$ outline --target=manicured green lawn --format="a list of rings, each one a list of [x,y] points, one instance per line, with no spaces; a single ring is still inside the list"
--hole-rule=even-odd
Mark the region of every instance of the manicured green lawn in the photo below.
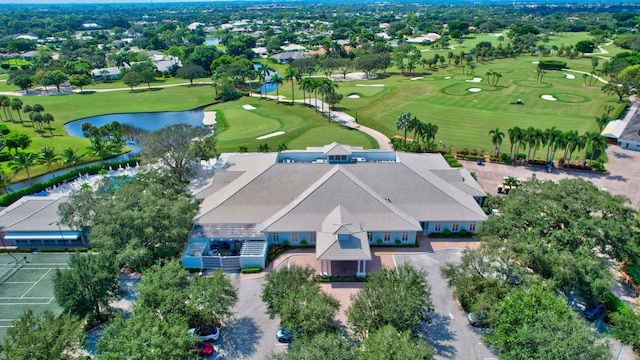
[[[377,144],[373,139],[361,132],[352,130],[334,122],[329,123],[326,117],[322,117],[311,108],[300,104],[293,105],[282,103],[278,104],[273,100],[261,100],[257,98],[243,98],[237,101],[210,106],[207,111],[216,111],[216,118],[218,122],[216,128],[218,143],[218,152],[237,152],[240,146],[246,146],[249,151],[256,151],[260,144],[268,144],[272,150],[276,150],[279,144],[287,144],[289,149],[303,149],[309,146],[319,146],[333,142],[346,143],[367,148],[377,148]],[[272,133],[284,130],[285,134],[261,140],[255,138]],[[256,110],[245,110],[242,105],[253,105]]]
[[[391,69],[389,74],[367,81],[339,82],[339,92],[345,96],[338,106],[351,115],[356,116],[361,124],[374,128],[389,136],[402,135],[402,131],[396,129],[395,122],[401,113],[407,111],[422,121],[434,123],[439,127],[437,142],[442,141],[446,147],[459,149],[470,148],[489,151],[492,147],[488,130],[499,128],[506,134],[509,128],[516,126],[526,129],[531,126],[543,130],[554,126],[563,131],[576,130],[581,133],[597,130],[594,118],[603,114],[605,105],[614,105],[616,115],[623,110],[623,105],[616,102],[616,97],[602,93],[600,88],[603,84],[599,83],[595,86],[585,86],[581,73],[548,71],[541,82],[536,81],[536,63],[541,57],[522,56],[514,59],[501,59],[475,63],[474,75],[464,74],[461,67],[446,65],[435,70],[422,71],[421,66],[414,77],[424,77],[416,80],[398,74],[396,70]],[[568,62],[569,68],[584,71],[592,71],[591,58],[566,59],[559,58]],[[497,86],[488,86],[486,72],[498,72],[503,75]],[[281,87],[280,94],[290,98],[292,89],[289,85]],[[553,95],[558,101],[542,100],[541,95]],[[355,86],[359,84],[383,84],[383,87]],[[483,78],[479,83],[465,81],[475,77]],[[296,98],[300,99],[303,93],[296,86]],[[518,99],[522,99],[525,105],[511,105]],[[360,95],[359,99],[346,98],[352,94]],[[508,148],[508,138],[505,137],[503,149]],[[470,92],[469,88],[479,88],[479,92]],[[574,79],[567,78],[567,74],[573,75]]]

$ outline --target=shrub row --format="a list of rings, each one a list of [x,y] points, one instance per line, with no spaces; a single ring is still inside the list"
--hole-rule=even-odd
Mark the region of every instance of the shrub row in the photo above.
[[[247,268],[242,268],[241,271],[243,274],[260,273],[262,270],[262,268],[258,267],[245,267]]]
[[[86,166],[78,170],[75,169],[49,180],[30,185],[21,189],[11,192],[0,197],[0,206],[7,207],[22,197],[25,196],[40,192],[55,185],[57,186],[66,181],[78,178],[80,174],[88,173],[90,175],[94,175],[100,173],[101,170],[107,171],[110,165],[113,168],[118,168],[118,166],[135,166],[136,163],[140,161],[139,157],[134,159],[97,164]]]

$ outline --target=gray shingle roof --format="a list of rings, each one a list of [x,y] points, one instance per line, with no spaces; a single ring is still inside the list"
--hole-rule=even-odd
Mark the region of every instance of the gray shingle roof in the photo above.
[[[622,133],[619,138],[619,140],[623,140],[631,142],[640,143],[640,112],[636,112],[630,120]]]
[[[60,204],[68,201],[68,197],[59,195],[51,195],[46,197],[32,196],[25,196],[10,206],[0,212],[0,226],[4,232],[44,231],[48,231],[55,232],[72,230],[67,225],[60,223],[60,230],[57,224],[60,220],[57,211]]]
[[[361,232],[354,234],[343,240],[338,240],[335,235],[321,232],[317,234],[316,245],[316,260],[323,260],[345,261],[364,260],[372,260],[371,253],[366,234],[366,232]]]
[[[451,169],[440,154],[410,154],[398,153],[398,162],[365,162],[348,164],[276,163],[276,155],[262,154],[230,156],[228,170],[245,172],[206,198],[195,221],[199,224],[216,223],[261,223],[264,231],[320,231],[324,219],[341,204],[361,223],[362,228],[371,231],[398,231],[421,230],[419,221],[484,221],[487,217],[472,196],[484,196],[484,192],[465,169]]]

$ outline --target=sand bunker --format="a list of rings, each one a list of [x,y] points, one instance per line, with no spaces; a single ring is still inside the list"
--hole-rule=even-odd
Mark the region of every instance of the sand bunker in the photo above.
[[[451,76],[445,76],[444,79],[451,79]]]
[[[482,90],[479,88],[469,88],[468,91],[470,92],[477,93],[475,92],[479,92]]]
[[[575,76],[572,74],[565,74],[565,77],[568,79],[575,79]]]
[[[533,61],[532,64],[539,64],[539,61]]]
[[[284,131],[278,131],[273,133],[272,133],[257,137],[256,139],[259,140],[265,139],[281,135],[285,133]]]
[[[210,126],[216,124],[216,111],[211,111],[213,112],[204,112],[203,120],[202,121],[203,125],[208,126]]]
[[[464,80],[467,82],[478,83],[482,81],[482,78],[475,77],[471,80]]]
[[[416,77],[409,79],[413,81],[414,80],[424,79],[423,78],[425,77]]]
[[[242,109],[249,110],[254,110],[257,108],[253,106],[248,104],[246,104],[242,106],[244,108]]]
[[[386,85],[382,84],[357,84],[354,86],[364,86],[379,87],[383,87]]]
[[[352,94],[352,95],[347,96],[347,98],[354,99],[359,99],[360,97],[360,96],[356,94]]]
[[[550,95],[543,95],[540,97],[544,100],[551,101],[555,101],[557,100],[554,96]]]

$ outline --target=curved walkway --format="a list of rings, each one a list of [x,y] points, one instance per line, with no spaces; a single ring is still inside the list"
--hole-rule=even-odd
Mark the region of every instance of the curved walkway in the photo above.
[[[375,139],[378,144],[379,149],[384,150],[393,150],[393,149],[390,143],[390,139],[385,135],[378,131],[361,125],[357,123],[355,118],[350,115],[340,111],[331,111],[330,116],[333,120],[340,123],[345,126],[349,127],[367,134]],[[320,99],[310,98],[311,99],[295,100],[296,103],[304,103],[312,106],[316,108],[325,115],[329,117],[329,111],[327,110],[329,107],[327,103],[323,103]],[[249,93],[250,97],[266,98],[275,100],[278,97],[271,95],[262,95],[255,93]],[[292,102],[292,100],[285,99],[282,95],[277,101],[284,102]],[[322,109],[326,109],[323,113]]]

